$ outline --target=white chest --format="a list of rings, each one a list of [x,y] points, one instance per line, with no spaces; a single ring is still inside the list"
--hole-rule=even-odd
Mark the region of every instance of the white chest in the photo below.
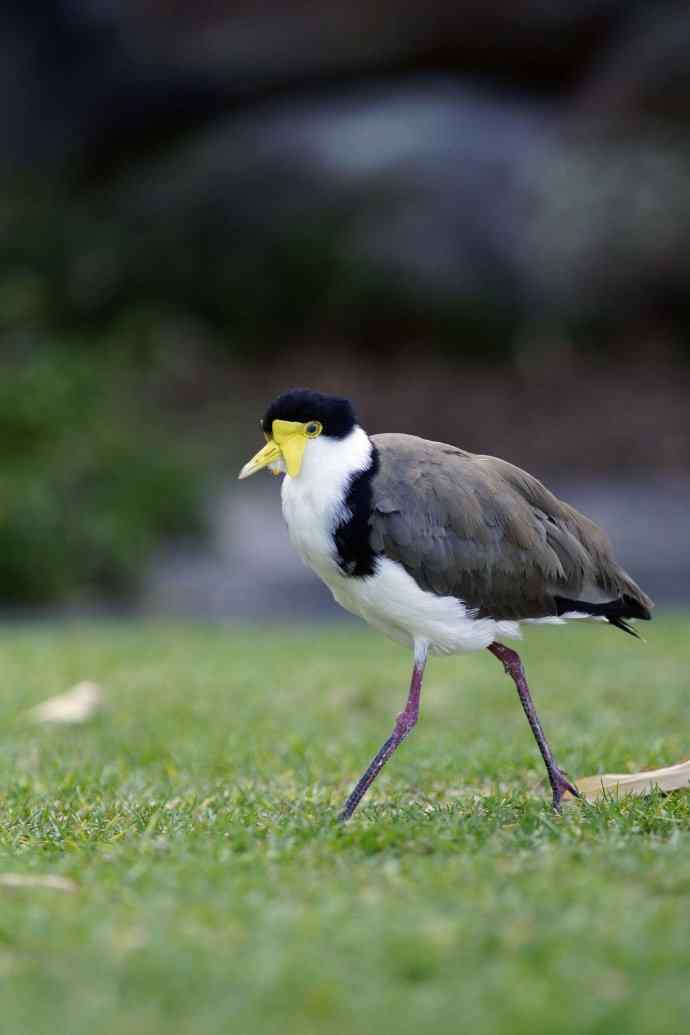
[[[307,564],[324,578],[327,573],[339,571],[333,537],[333,533],[340,521],[347,517],[346,508],[326,499],[319,493],[307,487],[297,486],[297,480],[286,476],[283,483],[282,494],[282,508],[292,545]]]

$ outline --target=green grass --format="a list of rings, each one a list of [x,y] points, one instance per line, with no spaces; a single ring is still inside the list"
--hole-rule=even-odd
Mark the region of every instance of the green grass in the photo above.
[[[645,1035],[685,1030],[690,1007],[690,797],[686,793],[550,812],[534,745],[511,683],[490,655],[432,660],[427,673],[420,726],[387,767],[352,823],[341,829],[334,818],[349,788],[388,732],[406,694],[409,660],[404,651],[357,626],[254,630],[122,625],[6,627],[0,637],[1,777],[0,872],[66,875],[78,884],[76,892],[0,889],[0,988],[3,1034],[113,1035],[389,1032]],[[645,626],[646,645],[600,626],[532,630],[523,651],[543,721],[560,763],[574,776],[667,764],[689,756],[690,709],[688,619],[677,616]],[[35,728],[23,709],[85,678],[97,679],[107,690],[109,709],[87,726],[60,730]]]

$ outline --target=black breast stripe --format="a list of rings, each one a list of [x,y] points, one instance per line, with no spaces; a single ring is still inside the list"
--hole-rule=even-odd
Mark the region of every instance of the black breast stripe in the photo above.
[[[350,482],[345,499],[345,504],[350,516],[338,525],[333,534],[336,548],[338,565],[345,574],[354,577],[366,577],[374,574],[376,553],[371,544],[372,480],[380,468],[378,451],[372,443],[372,453],[369,467],[353,476]]]

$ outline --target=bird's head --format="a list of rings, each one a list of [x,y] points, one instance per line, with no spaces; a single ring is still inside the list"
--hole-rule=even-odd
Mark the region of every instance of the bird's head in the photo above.
[[[357,420],[351,404],[347,399],[328,395],[306,389],[292,389],[278,397],[270,404],[260,423],[267,443],[240,471],[239,478],[243,479],[268,466],[276,474],[285,472],[293,478],[299,476],[305,452],[313,440],[322,439],[338,440],[346,438],[356,426]]]

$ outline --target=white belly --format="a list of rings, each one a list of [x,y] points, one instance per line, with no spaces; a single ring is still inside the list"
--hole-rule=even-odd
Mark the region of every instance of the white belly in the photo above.
[[[483,649],[491,644],[497,636],[520,636],[518,622],[498,622],[489,618],[475,619],[460,599],[448,596],[442,597],[421,589],[399,563],[382,557],[377,563],[377,571],[373,576],[366,578],[333,577],[331,573],[319,573],[331,590],[336,601],[347,610],[359,616],[389,637],[412,647],[421,641],[428,642],[431,653],[452,654]]]

